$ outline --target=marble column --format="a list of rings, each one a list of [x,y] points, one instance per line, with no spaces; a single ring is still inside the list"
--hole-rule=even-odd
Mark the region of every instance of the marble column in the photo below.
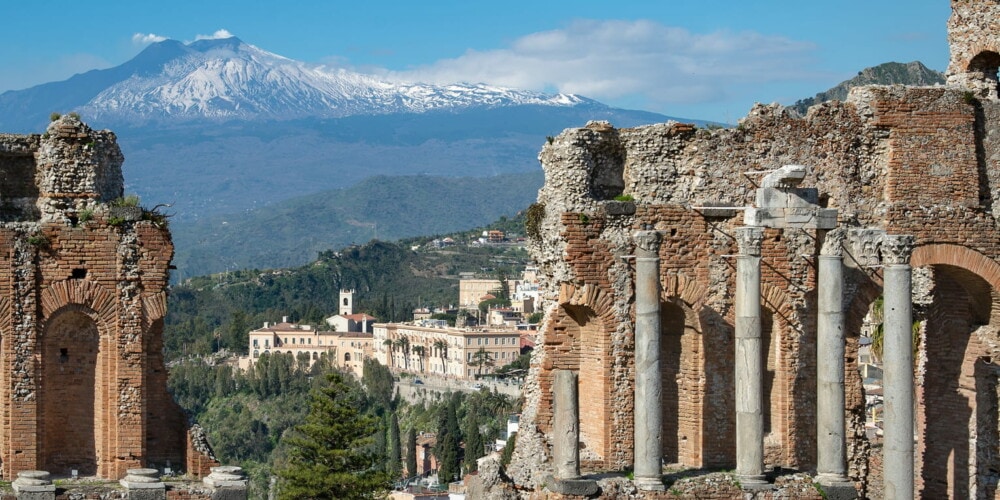
[[[889,500],[912,499],[914,494],[914,417],[913,380],[914,372],[912,334],[912,315],[911,296],[912,290],[910,258],[914,243],[914,236],[886,235],[882,241],[884,295],[883,328],[884,438],[883,462],[884,472],[884,499]]]
[[[818,319],[817,326],[817,481],[823,485],[842,484],[848,481],[846,474],[845,428],[845,390],[844,386],[845,366],[845,332],[843,304],[843,260],[841,247],[843,240],[843,231],[834,230],[826,233],[818,260],[817,294]]]
[[[763,422],[761,322],[761,301],[760,268],[763,228],[748,226],[735,229],[738,248],[735,305],[736,350],[735,355],[737,476],[742,483],[750,485],[764,483],[763,446]]]
[[[635,292],[636,310],[635,339],[634,478],[636,486],[642,490],[665,490],[662,478],[662,374],[660,368],[660,266],[659,251],[661,236],[657,231],[645,230],[634,233],[636,245]]]
[[[579,411],[577,377],[573,371],[567,370],[554,370],[553,401],[554,413],[552,450],[555,477],[561,480],[580,478],[579,461]]]

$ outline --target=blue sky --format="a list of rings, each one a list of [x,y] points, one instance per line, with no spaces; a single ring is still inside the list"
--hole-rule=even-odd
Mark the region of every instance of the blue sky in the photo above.
[[[4,7],[4,25],[0,32],[0,92],[67,78],[78,72],[121,64],[137,54],[153,36],[188,41],[223,30],[261,48],[293,59],[338,66],[402,80],[444,83],[457,81],[480,82],[536,90],[578,93],[618,107],[649,110],[680,117],[736,122],[756,102],[791,102],[829,88],[866,67],[890,61],[919,61],[942,72],[947,66],[946,20],[950,13],[949,0],[843,0],[836,2],[700,0],[616,1],[605,0],[480,2],[467,0],[384,1],[287,1],[245,0],[229,2],[177,0],[157,2],[118,1],[76,2],[56,0],[48,2],[16,2]]]

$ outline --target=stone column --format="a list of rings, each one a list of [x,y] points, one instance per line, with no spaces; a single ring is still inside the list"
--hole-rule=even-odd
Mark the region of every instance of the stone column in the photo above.
[[[553,402],[554,412],[552,454],[555,471],[555,478],[560,479],[576,479],[580,477],[579,464],[579,419],[577,377],[575,373],[569,370],[554,370]]]
[[[634,450],[634,482],[640,490],[664,490],[662,479],[662,385],[660,365],[660,294],[659,257],[660,235],[657,231],[643,230],[634,233],[636,244],[635,290],[636,310],[635,339]]]
[[[914,451],[913,447],[914,427],[912,319],[911,295],[912,291],[910,258],[914,243],[914,236],[886,235],[882,243],[884,294],[884,331],[883,350],[884,368],[883,372],[884,394],[884,499],[889,500],[912,499],[914,494]]]
[[[817,481],[824,485],[841,484],[846,482],[845,419],[845,397],[844,382],[845,360],[845,344],[843,298],[843,260],[841,248],[843,233],[839,231],[828,231],[825,236],[818,261],[817,290],[818,294],[817,359]]]
[[[553,399],[554,417],[552,435],[552,455],[554,467],[554,475],[546,478],[546,487],[553,492],[569,495],[589,496],[598,491],[596,480],[581,479],[579,467],[579,411],[577,374],[569,370],[554,370]]]
[[[764,483],[763,446],[762,375],[761,320],[760,312],[761,308],[760,264],[763,228],[748,226],[737,228],[736,237],[738,248],[735,305],[736,350],[735,355],[737,476],[742,484],[749,485]]]

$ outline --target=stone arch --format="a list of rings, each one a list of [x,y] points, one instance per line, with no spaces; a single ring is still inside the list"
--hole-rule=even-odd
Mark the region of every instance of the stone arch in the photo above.
[[[1000,54],[995,50],[985,49],[980,51],[970,59],[965,69],[969,76],[982,84],[984,88],[989,89],[991,95],[996,96],[998,85],[998,69],[1000,69]]]

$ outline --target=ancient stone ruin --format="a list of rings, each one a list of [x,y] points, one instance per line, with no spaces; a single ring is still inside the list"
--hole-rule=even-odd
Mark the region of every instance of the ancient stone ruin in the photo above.
[[[16,478],[19,472],[39,470],[65,476],[72,472],[119,480],[131,469],[167,466],[203,477],[216,463],[207,447],[188,437],[186,418],[167,392],[162,339],[172,244],[162,215],[134,206],[113,206],[123,196],[122,157],[113,132],[92,130],[72,115],[53,121],[43,135],[0,135],[0,470],[5,481]]]
[[[952,56],[946,87],[873,86],[854,89],[846,101],[818,104],[799,117],[779,105],[757,105],[735,128],[708,130],[676,122],[621,130],[601,121],[565,131],[545,145],[539,155],[546,181],[528,215],[532,254],[543,273],[547,313],[535,353],[513,460],[507,471],[512,482],[496,489],[581,494],[596,483],[601,497],[665,498],[662,463],[677,469],[734,469],[739,486],[725,485],[734,497],[775,487],[775,471],[803,471],[829,488],[846,487],[873,498],[995,498],[1000,480],[998,393],[1000,375],[1000,117],[996,72],[1000,63],[1000,5],[994,0],[954,0],[948,27]],[[885,436],[882,444],[870,442],[865,432],[865,393],[856,363],[862,323],[880,295],[884,301]],[[634,479],[610,480],[594,473],[633,470]],[[560,393],[574,379],[579,402]]]

